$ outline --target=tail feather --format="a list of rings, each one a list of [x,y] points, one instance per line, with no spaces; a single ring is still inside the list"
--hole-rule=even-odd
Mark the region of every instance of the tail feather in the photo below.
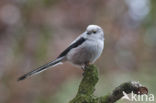
[[[59,64],[60,64],[63,59],[63,57],[59,57],[61,58],[57,58],[57,59],[42,66],[28,73],[23,75],[24,76],[19,77],[18,80],[19,81],[26,79],[27,77],[35,75],[39,73],[43,72],[43,71],[48,69],[48,67],[52,66],[53,67]]]

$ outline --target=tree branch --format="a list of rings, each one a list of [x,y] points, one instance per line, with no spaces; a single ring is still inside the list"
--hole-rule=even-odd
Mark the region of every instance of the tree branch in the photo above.
[[[138,95],[147,94],[148,92],[147,88],[143,86],[138,82],[128,82],[121,84],[121,85],[114,89],[112,93],[109,95],[102,97],[101,97],[97,99],[101,99],[101,103],[113,103],[122,98],[123,96],[123,92],[126,92],[124,93],[129,94],[133,92],[133,93]]]
[[[89,65],[85,70],[83,76],[84,76],[80,84],[79,89],[75,98],[68,103],[113,103],[117,101],[121,98],[122,98],[123,94],[123,91],[128,94],[132,92],[133,90],[133,93],[143,95],[141,94],[146,94],[148,93],[148,89],[140,84],[139,82],[127,82],[122,84],[116,88],[114,89],[112,93],[105,96],[99,97],[93,96],[93,94],[95,90],[95,86],[98,81],[98,75],[97,68],[93,65]]]

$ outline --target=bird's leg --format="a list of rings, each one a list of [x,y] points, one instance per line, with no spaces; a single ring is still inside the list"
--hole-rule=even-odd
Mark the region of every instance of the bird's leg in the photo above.
[[[81,68],[84,72],[85,70],[89,65],[91,63],[87,62],[85,64],[81,66]]]
[[[84,76],[85,69],[89,66],[89,64],[91,63],[87,62],[83,65],[81,66],[83,67],[81,67],[83,71],[84,71],[82,75]]]
[[[85,65],[82,65],[81,68],[84,72],[85,70]]]
[[[86,68],[91,64],[88,62],[84,64],[86,65],[84,67]]]

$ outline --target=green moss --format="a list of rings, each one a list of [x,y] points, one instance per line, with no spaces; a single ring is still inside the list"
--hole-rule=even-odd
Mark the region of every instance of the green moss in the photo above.
[[[80,84],[78,92],[75,98],[71,101],[69,102],[72,103],[98,103],[97,100],[97,98],[96,100],[94,95],[93,97],[93,93],[95,90],[95,86],[98,81],[98,75],[97,68],[93,65],[89,65],[85,70],[83,76],[84,76]]]
[[[94,92],[96,83],[98,82],[98,73],[96,67],[93,65],[88,66],[85,70],[84,75],[83,73],[84,77],[81,82],[79,88],[77,95],[82,94],[90,95]]]
[[[114,103],[120,99],[123,95],[122,91],[123,92],[124,91],[129,94],[130,93],[133,91],[134,93],[138,93],[138,90],[142,90],[144,89],[138,89],[140,88],[144,88],[146,90],[147,88],[142,86],[137,82],[127,82],[122,84],[114,89],[113,92],[107,95],[99,97],[94,96],[93,94],[95,90],[95,86],[98,81],[98,75],[97,68],[93,65],[91,65],[86,68],[85,69],[83,76],[84,76],[79,86],[79,89],[75,98],[68,103]],[[146,91],[142,91],[144,92]],[[148,93],[148,90],[147,91]]]

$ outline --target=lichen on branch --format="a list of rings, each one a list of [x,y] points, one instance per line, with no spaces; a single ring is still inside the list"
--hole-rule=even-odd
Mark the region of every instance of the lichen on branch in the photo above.
[[[123,91],[128,94],[132,92],[136,94],[143,95],[141,94],[146,94],[148,93],[148,89],[140,84],[139,82],[127,82],[122,84],[114,89],[112,93],[104,96],[98,97],[94,96],[93,94],[95,90],[95,85],[97,84],[98,80],[98,74],[96,66],[92,65],[88,65],[90,66],[86,67],[83,75],[83,78],[79,86],[79,88],[77,94],[69,103],[114,103],[120,99],[123,95]]]

